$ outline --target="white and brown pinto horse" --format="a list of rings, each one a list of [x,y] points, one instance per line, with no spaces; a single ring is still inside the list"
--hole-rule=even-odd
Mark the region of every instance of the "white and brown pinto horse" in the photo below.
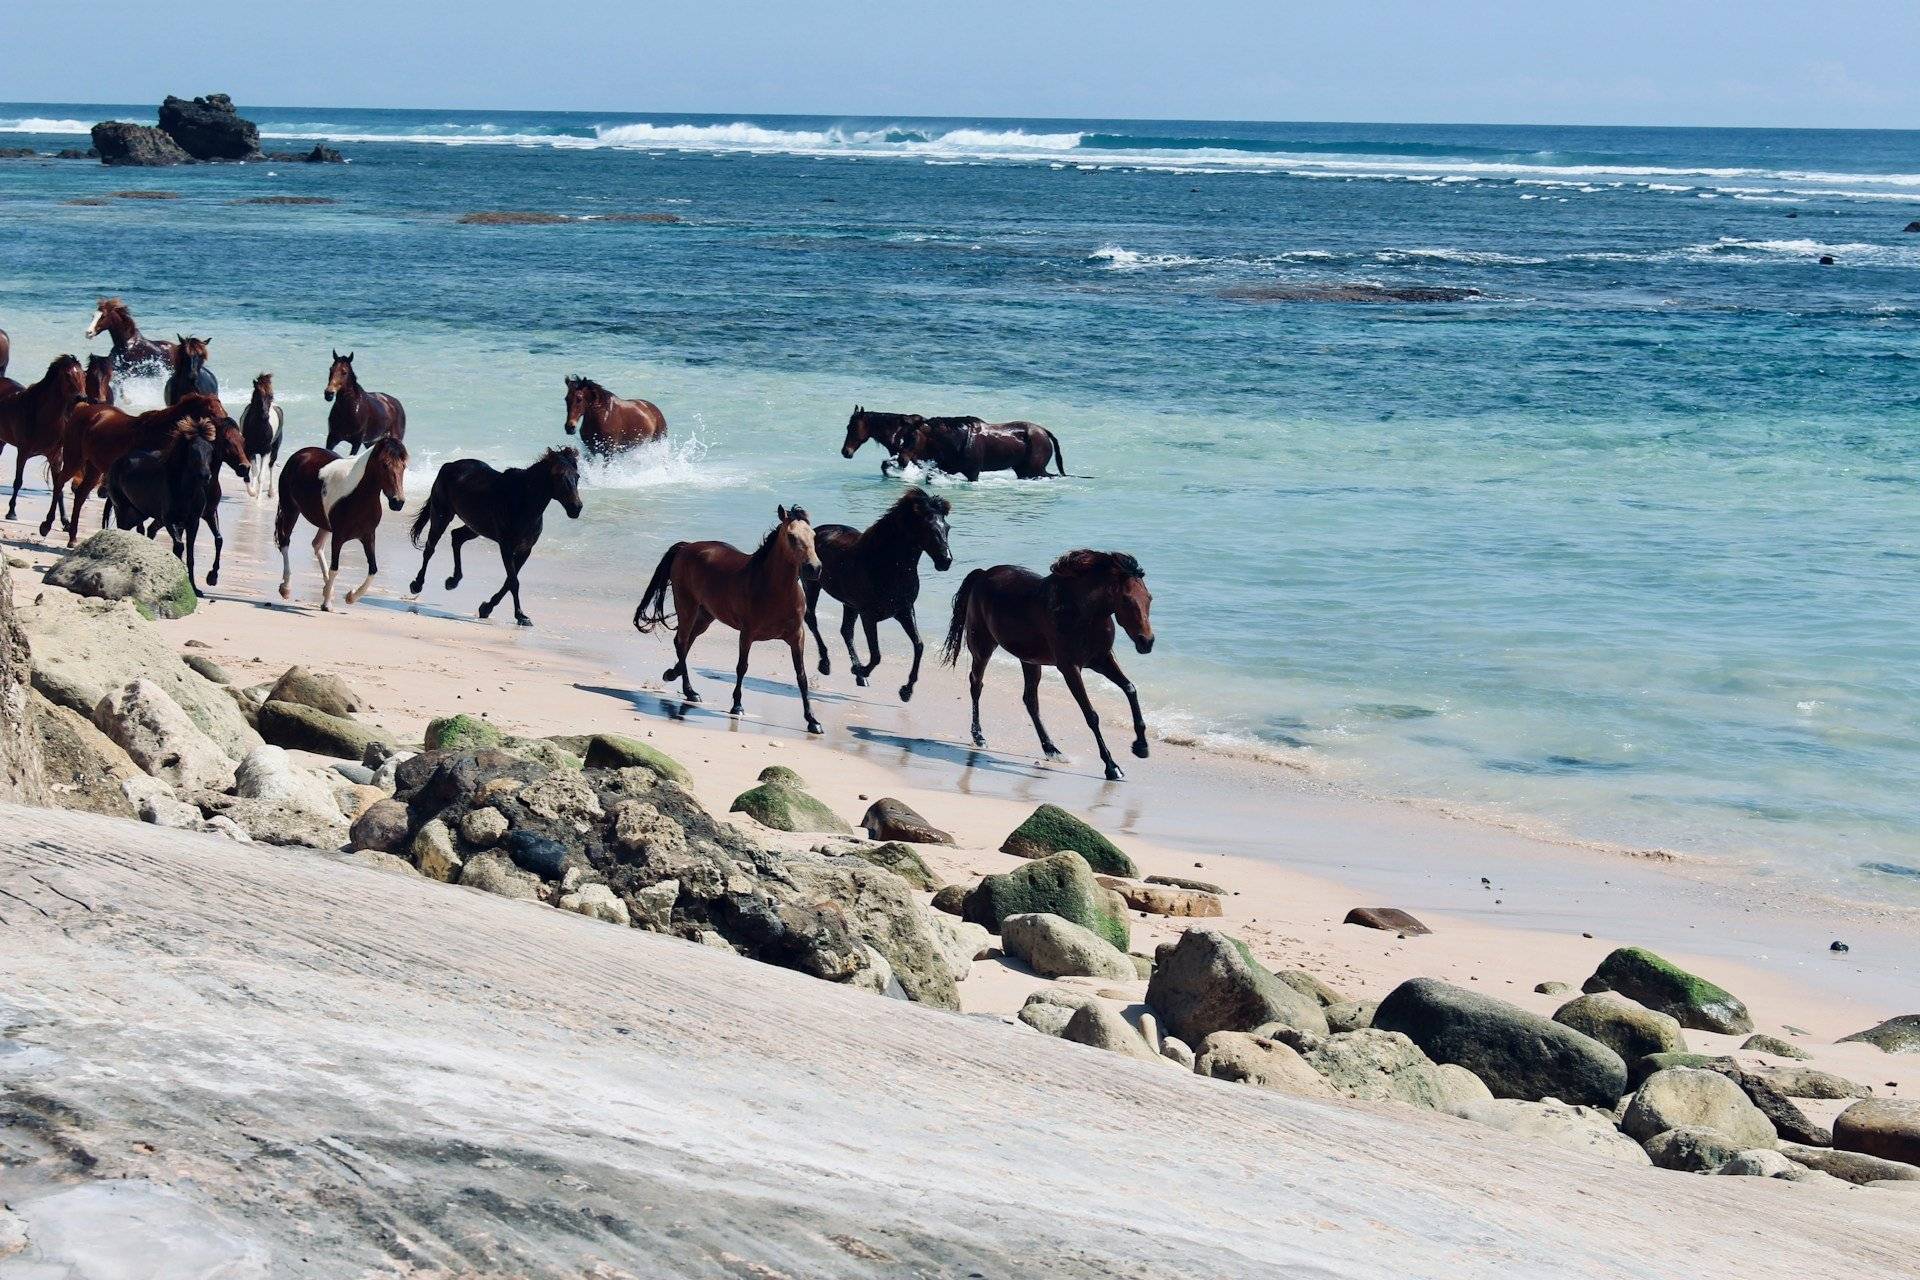
[[[280,473],[275,539],[283,560],[283,578],[279,589],[282,599],[291,598],[290,538],[302,518],[317,527],[312,546],[323,580],[322,610],[330,610],[334,585],[344,544],[358,540],[367,558],[367,579],[346,594],[346,603],[356,603],[369,589],[378,569],[375,542],[383,498],[394,512],[404,506],[404,485],[408,456],[404,444],[393,436],[383,436],[363,452],[343,458],[324,448],[308,446],[294,453]],[[321,547],[331,538],[330,554],[323,557]]]
[[[639,399],[620,399],[596,382],[583,377],[569,376],[565,380],[566,388],[564,429],[569,435],[577,431],[588,454],[603,457],[612,456],[664,437],[667,432],[667,423],[661,410],[651,402]]]

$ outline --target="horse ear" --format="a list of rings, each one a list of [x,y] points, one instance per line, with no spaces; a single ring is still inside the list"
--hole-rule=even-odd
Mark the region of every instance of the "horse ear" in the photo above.
[[[337,361],[340,357],[337,349],[331,349],[331,356],[333,360]]]
[[[779,522],[784,523],[788,518],[788,512],[786,506],[782,505],[777,507],[777,518]]]

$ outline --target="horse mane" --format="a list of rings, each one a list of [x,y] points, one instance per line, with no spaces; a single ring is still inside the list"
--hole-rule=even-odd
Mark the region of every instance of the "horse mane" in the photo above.
[[[172,436],[169,444],[181,444],[196,439],[212,442],[218,437],[214,425],[210,420],[200,417],[194,417],[175,422],[172,426]]]
[[[1144,570],[1133,555],[1120,552],[1102,552],[1084,548],[1068,552],[1059,557],[1050,567],[1050,576],[1065,580],[1078,579],[1104,573],[1114,573],[1125,579],[1145,578]]]
[[[173,357],[173,367],[176,372],[183,372],[190,358],[197,357],[203,361],[208,357],[206,339],[182,336],[176,344]]]
[[[96,305],[96,310],[103,314],[110,314],[117,313],[130,315],[130,310],[121,298],[117,296],[100,298]]]
[[[542,456],[531,469],[535,469],[553,464],[562,460],[571,460],[577,467],[580,457],[578,449],[571,446],[557,446],[548,448]]]
[[[750,571],[762,567],[770,555],[777,536],[786,523],[796,520],[810,522],[810,518],[802,507],[795,506],[787,508],[787,518],[775,524],[763,538],[758,546],[749,558],[748,568]]]
[[[366,448],[367,464],[366,473],[371,473],[377,463],[389,473],[382,479],[393,479],[403,475],[408,462],[408,455],[403,443],[389,434],[380,438]]]

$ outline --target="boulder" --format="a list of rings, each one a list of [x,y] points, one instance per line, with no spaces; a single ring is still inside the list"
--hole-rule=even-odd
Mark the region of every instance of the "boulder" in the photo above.
[[[160,167],[188,163],[192,158],[166,133],[156,127],[117,121],[107,121],[94,124],[91,129],[92,148],[103,164],[111,166]]]
[[[369,849],[356,849],[351,852],[338,856],[340,861],[376,870],[413,876],[419,874],[410,862],[391,853]]]
[[[1747,1038],[1739,1047],[1741,1050],[1798,1060],[1806,1060],[1811,1056],[1798,1046],[1787,1040],[1765,1033],[1757,1033]]]
[[[233,685],[232,675],[219,664],[205,655],[190,653],[183,656],[183,660],[192,670],[213,683],[225,686]]]
[[[1799,1164],[1857,1185],[1890,1181],[1920,1181],[1920,1166],[1887,1159],[1863,1153],[1796,1144],[1781,1144],[1780,1151]]]
[[[1823,1100],[1837,1100],[1869,1097],[1872,1093],[1871,1087],[1816,1068],[1769,1066],[1754,1069],[1745,1073],[1765,1082],[1789,1097]]]
[[[688,770],[666,753],[642,741],[621,735],[603,733],[594,735],[586,741],[584,752],[584,765],[588,768],[615,768],[642,767],[650,769],[661,777],[684,786],[692,785],[692,777]]]
[[[516,866],[544,881],[569,882],[569,873],[583,873],[590,868],[586,861],[559,841],[532,831],[516,830],[507,834],[500,849]]]
[[[948,914],[929,910],[926,915],[933,934],[955,982],[963,981],[970,973],[973,961],[984,955],[991,946],[991,935],[981,926],[960,920]]]
[[[860,823],[872,840],[952,845],[954,841],[950,834],[935,827],[904,802],[890,797],[884,797],[871,803]]]
[[[1132,959],[1091,930],[1051,913],[1024,913],[1005,917],[1001,928],[1002,946],[1008,955],[1024,963],[1038,975],[1049,978],[1076,975],[1130,981],[1136,977]]]
[[[230,823],[254,841],[264,844],[336,851],[348,843],[348,824],[336,807],[330,814],[291,807],[277,802],[254,799],[212,791],[187,792],[185,797],[210,824]]]
[[[1621,1131],[1645,1143],[1660,1133],[1681,1128],[1711,1130],[1728,1140],[1735,1151],[1757,1147],[1775,1148],[1779,1141],[1774,1127],[1735,1082],[1716,1072],[1687,1068],[1670,1068],[1651,1075],[1634,1094],[1621,1119]]]
[[[805,791],[807,783],[798,772],[784,765],[768,765],[758,774],[756,780],[761,783],[776,783],[790,786]]]
[[[158,126],[189,156],[202,161],[240,161],[260,158],[258,129],[252,122],[240,117],[227,94],[214,94],[187,100],[169,94],[159,107]]]
[[[894,841],[886,843],[849,849],[847,854],[898,875],[917,890],[936,891],[942,887],[942,882],[910,844]]]
[[[1463,1067],[1434,1064],[1410,1039],[1399,1033],[1367,1029],[1332,1035],[1303,1055],[1306,1062],[1343,1096],[1365,1100],[1395,1100],[1426,1109],[1457,1115],[1476,1104],[1493,1101],[1487,1086]]]
[[[672,932],[673,912],[680,894],[680,881],[668,879],[645,887],[631,890],[626,897],[633,923],[638,927],[657,932]]]
[[[1581,1032],[1610,1047],[1626,1061],[1633,1061],[1651,1054],[1687,1051],[1687,1046],[1680,1025],[1672,1016],[1652,1010],[1616,992],[1604,991],[1578,997],[1560,1007],[1553,1015],[1553,1020]]]
[[[1131,858],[1089,824],[1053,804],[1042,804],[1000,846],[1002,852],[1030,859],[1041,859],[1065,851],[1072,851],[1081,855],[1097,873],[1136,879],[1138,871]]]
[[[484,850],[495,847],[506,837],[510,823],[500,810],[491,806],[481,806],[469,810],[459,821],[458,830],[462,840],[470,847]]]
[[[1330,1032],[1337,1034],[1370,1027],[1378,1007],[1378,1001],[1365,1000],[1345,1002],[1326,1006],[1324,1012]]]
[[[180,790],[223,790],[233,784],[235,766],[216,742],[200,730],[158,684],[140,677],[104,697],[94,710],[94,724],[125,751],[143,771]]]
[[[1764,1148],[1755,1148],[1738,1153],[1712,1172],[1722,1176],[1790,1177],[1802,1171],[1803,1168],[1778,1151]]]
[[[393,747],[394,739],[386,731],[345,717],[332,715],[304,705],[270,700],[261,706],[258,719],[260,735],[274,745],[347,760],[363,760],[370,747],[376,746]]]
[[[1196,1067],[1196,1054],[1184,1041],[1172,1036],[1163,1036],[1161,1040],[1160,1051],[1163,1058],[1188,1071],[1194,1071]]]
[[[1332,1089],[1295,1050],[1277,1041],[1235,1031],[1217,1031],[1204,1038],[1195,1063],[1195,1072],[1209,1077],[1260,1086],[1303,1097],[1330,1098],[1337,1096]]]
[[[1208,881],[1185,877],[1155,874],[1144,877],[1145,883],[1187,889],[1223,897],[1227,891],[1223,886]]]
[[[1091,1000],[1073,1012],[1060,1033],[1060,1038],[1146,1061],[1156,1060],[1158,1056],[1120,1013],[1099,1000]]]
[[[530,901],[541,901],[541,881],[537,876],[520,868],[505,854],[489,851],[465,860],[458,873],[458,881],[460,885],[511,898]]]
[[[1125,950],[1131,933],[1124,917],[1113,914],[1086,861],[1077,853],[1068,852],[1035,861],[1008,872],[985,876],[965,897],[961,917],[997,933],[1007,916],[1039,912],[1049,913],[1091,929],[1116,947]]]
[[[1693,1127],[1678,1127],[1654,1135],[1645,1142],[1644,1148],[1654,1167],[1682,1172],[1713,1173],[1740,1154],[1741,1147],[1721,1133],[1712,1129]]]
[[[1275,970],[1273,975],[1287,985],[1312,999],[1324,1009],[1348,1002],[1347,997],[1311,973],[1299,969]]]
[[[484,748],[503,746],[507,735],[485,719],[462,712],[451,716],[436,718],[430,721],[423,735],[423,745],[427,751],[472,751]]]
[[[1753,1073],[1713,1067],[1733,1080],[1774,1127],[1779,1138],[1786,1141],[1818,1146],[1831,1146],[1833,1141],[1831,1130],[1808,1116],[1787,1096]]]
[[[606,884],[593,882],[584,884],[573,891],[562,895],[557,904],[560,908],[620,926],[631,925],[631,915],[628,907]]]
[[[1044,988],[1029,994],[1017,1016],[1019,1021],[1046,1035],[1060,1036],[1076,1012],[1084,1006],[1099,1003],[1093,996],[1064,990],[1059,988]]]
[[[1397,933],[1409,937],[1431,934],[1432,930],[1418,919],[1401,909],[1390,907],[1355,907],[1348,912],[1342,923]]]
[[[577,833],[585,833],[606,816],[594,787],[578,773],[562,768],[525,783],[513,793],[508,808]]]
[[[412,837],[409,847],[409,854],[414,865],[424,876],[445,882],[458,882],[464,861],[454,848],[452,834],[445,822],[435,818],[424,823]]]
[[[1548,980],[1536,984],[1533,989],[1535,993],[1555,996],[1571,994],[1574,989],[1570,984],[1555,980]]]
[[[946,952],[927,913],[922,910],[905,881],[885,870],[851,859],[827,861],[795,857],[785,861],[781,867],[814,909],[837,915],[850,935],[884,955],[909,999],[936,1007],[956,1010],[961,1006]]]
[[[1740,1073],[1740,1064],[1729,1056],[1686,1052],[1652,1054],[1632,1061],[1629,1068],[1629,1085],[1635,1088],[1649,1076],[1657,1071],[1677,1067],[1714,1070],[1731,1076]]]
[[[1612,1162],[1645,1166],[1651,1161],[1639,1144],[1618,1131],[1610,1111],[1568,1104],[1552,1099],[1536,1102],[1513,1099],[1496,1099],[1469,1105],[1458,1113],[1463,1119],[1518,1135],[1538,1144],[1584,1153]]]
[[[1403,1032],[1435,1062],[1461,1065],[1484,1081],[1496,1097],[1538,1100],[1550,1097],[1574,1104],[1611,1108],[1626,1089],[1626,1066],[1617,1053],[1582,1033],[1494,998],[1428,977],[1403,982],[1379,1004],[1373,1022],[1374,1029]]]
[[[389,797],[367,807],[351,824],[349,842],[357,849],[363,849],[398,855],[408,852],[411,820],[407,806]]]
[[[137,817],[137,811],[125,785],[138,780],[161,786],[146,776],[124,749],[104,734],[89,719],[66,707],[55,705],[37,691],[29,691],[29,711],[38,743],[48,797],[43,801],[59,807],[125,818]],[[0,734],[6,733],[13,720],[0,721]],[[33,802],[25,792],[16,792],[14,799]],[[0,585],[0,600],[5,600],[4,587]]]
[[[29,638],[15,617],[11,571],[4,554],[0,554],[0,800],[32,805],[42,805],[56,802],[48,783],[40,719],[32,706],[35,696],[31,688],[32,654]]]
[[[1223,916],[1223,903],[1217,895],[1178,888],[1133,882],[1117,878],[1102,877],[1101,883],[1118,894],[1127,908],[1146,914],[1180,918],[1210,918]]]
[[[1920,1053],[1920,1014],[1907,1014],[1897,1016],[1864,1030],[1841,1038],[1841,1042],[1863,1042],[1872,1044],[1889,1053]]]
[[[47,583],[89,598],[130,602],[146,617],[174,620],[192,613],[198,603],[183,562],[173,556],[166,546],[129,530],[108,529],[97,532],[60,558],[44,577]]]
[[[1615,991],[1651,1009],[1673,1016],[1683,1028],[1726,1034],[1747,1034],[1754,1028],[1745,1005],[1725,990],[1642,947],[1622,947],[1609,954],[1582,987],[1583,992]]]
[[[744,813],[765,826],[779,831],[842,834],[851,834],[852,829],[826,805],[795,785],[779,780],[763,782],[736,797],[728,811]]]
[[[965,909],[965,904],[970,892],[969,887],[955,883],[945,885],[935,891],[931,903],[934,910],[948,915],[963,916]]]
[[[265,802],[319,817],[331,822],[344,822],[345,817],[329,783],[316,773],[296,768],[283,748],[264,744],[248,753],[236,770],[232,790],[236,796]]]
[[[1326,1018],[1317,1002],[1281,982],[1253,959],[1243,943],[1226,935],[1201,929],[1188,929],[1178,939],[1158,946],[1146,1000],[1169,1032],[1190,1044],[1202,1044],[1215,1032],[1245,1032],[1275,1021],[1319,1037],[1328,1034]]]
[[[1920,1166],[1920,1099],[1875,1098],[1855,1102],[1840,1113],[1832,1128],[1833,1146],[1838,1149]]]
[[[348,717],[367,709],[368,703],[335,675],[311,671],[303,666],[296,665],[283,672],[262,701],[276,701],[303,705],[336,717]]]

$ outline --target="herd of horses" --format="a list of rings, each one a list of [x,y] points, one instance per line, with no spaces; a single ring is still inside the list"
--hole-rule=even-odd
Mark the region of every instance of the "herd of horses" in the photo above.
[[[323,395],[329,406],[325,445],[300,448],[279,464],[286,420],[269,373],[257,375],[239,421],[228,414],[209,362],[209,339],[179,335],[171,342],[145,338],[124,301],[100,300],[85,336],[110,335],[109,356],[59,355],[30,386],[6,377],[11,343],[0,329],[0,443],[18,454],[6,518],[13,520],[28,460],[44,459],[53,491],[40,536],[60,523],[75,546],[86,501],[97,488],[104,496],[103,524],[168,536],[200,595],[195,541],[203,523],[215,541],[207,585],[220,581],[222,471],[238,476],[249,496],[275,500],[274,540],[283,560],[279,595],[291,599],[292,537],[304,519],[322,579],[321,609],[330,611],[343,548],[360,543],[367,577],[344,597],[358,602],[378,572],[376,536],[384,510],[401,511],[405,502],[407,415],[399,398],[361,386],[351,353],[333,352]],[[663,553],[632,617],[640,633],[671,625],[675,662],[663,676],[697,703],[689,666],[693,643],[717,621],[739,633],[731,713],[739,716],[751,648],[764,640],[788,645],[807,731],[820,734],[808,682],[804,639],[811,630],[823,676],[833,665],[816,613],[822,593],[842,603],[841,635],[857,685],[865,686],[881,661],[878,625],[896,621],[913,649],[900,700],[911,700],[925,653],[915,617],[923,556],[941,573],[953,565],[949,500],[912,486],[869,527],[814,523],[802,507],[780,506],[774,527],[751,553],[720,541],[676,542]],[[1130,703],[1134,756],[1147,758],[1148,744],[1136,689],[1113,657],[1120,631],[1144,654],[1154,643],[1145,573],[1130,554],[1080,549],[1059,556],[1045,574],[1009,564],[969,572],[956,591],[941,656],[950,666],[968,654],[973,743],[984,748],[979,703],[989,659],[1002,648],[1021,663],[1024,703],[1046,757],[1061,756],[1042,721],[1038,693],[1043,667],[1057,668],[1088,723],[1109,780],[1122,779],[1085,686],[1086,670],[1110,680]],[[550,447],[529,467],[500,469],[474,458],[441,465],[409,531],[423,558],[409,589],[418,596],[441,538],[451,530],[449,591],[463,580],[462,548],[477,538],[496,543],[506,576],[477,612],[484,619],[511,593],[516,623],[532,625],[520,602],[520,577],[552,503],[578,519],[580,450]],[[869,440],[884,448],[883,474],[916,466],[974,480],[991,470],[1025,479],[1067,474],[1059,439],[1039,423],[880,412],[854,407],[841,452],[849,459]],[[564,430],[595,456],[612,456],[666,436],[666,417],[650,401],[620,398],[589,378],[566,376]],[[162,370],[166,372],[164,406],[136,414],[116,405],[116,380]],[[863,628],[867,658],[855,647],[855,628]]]

